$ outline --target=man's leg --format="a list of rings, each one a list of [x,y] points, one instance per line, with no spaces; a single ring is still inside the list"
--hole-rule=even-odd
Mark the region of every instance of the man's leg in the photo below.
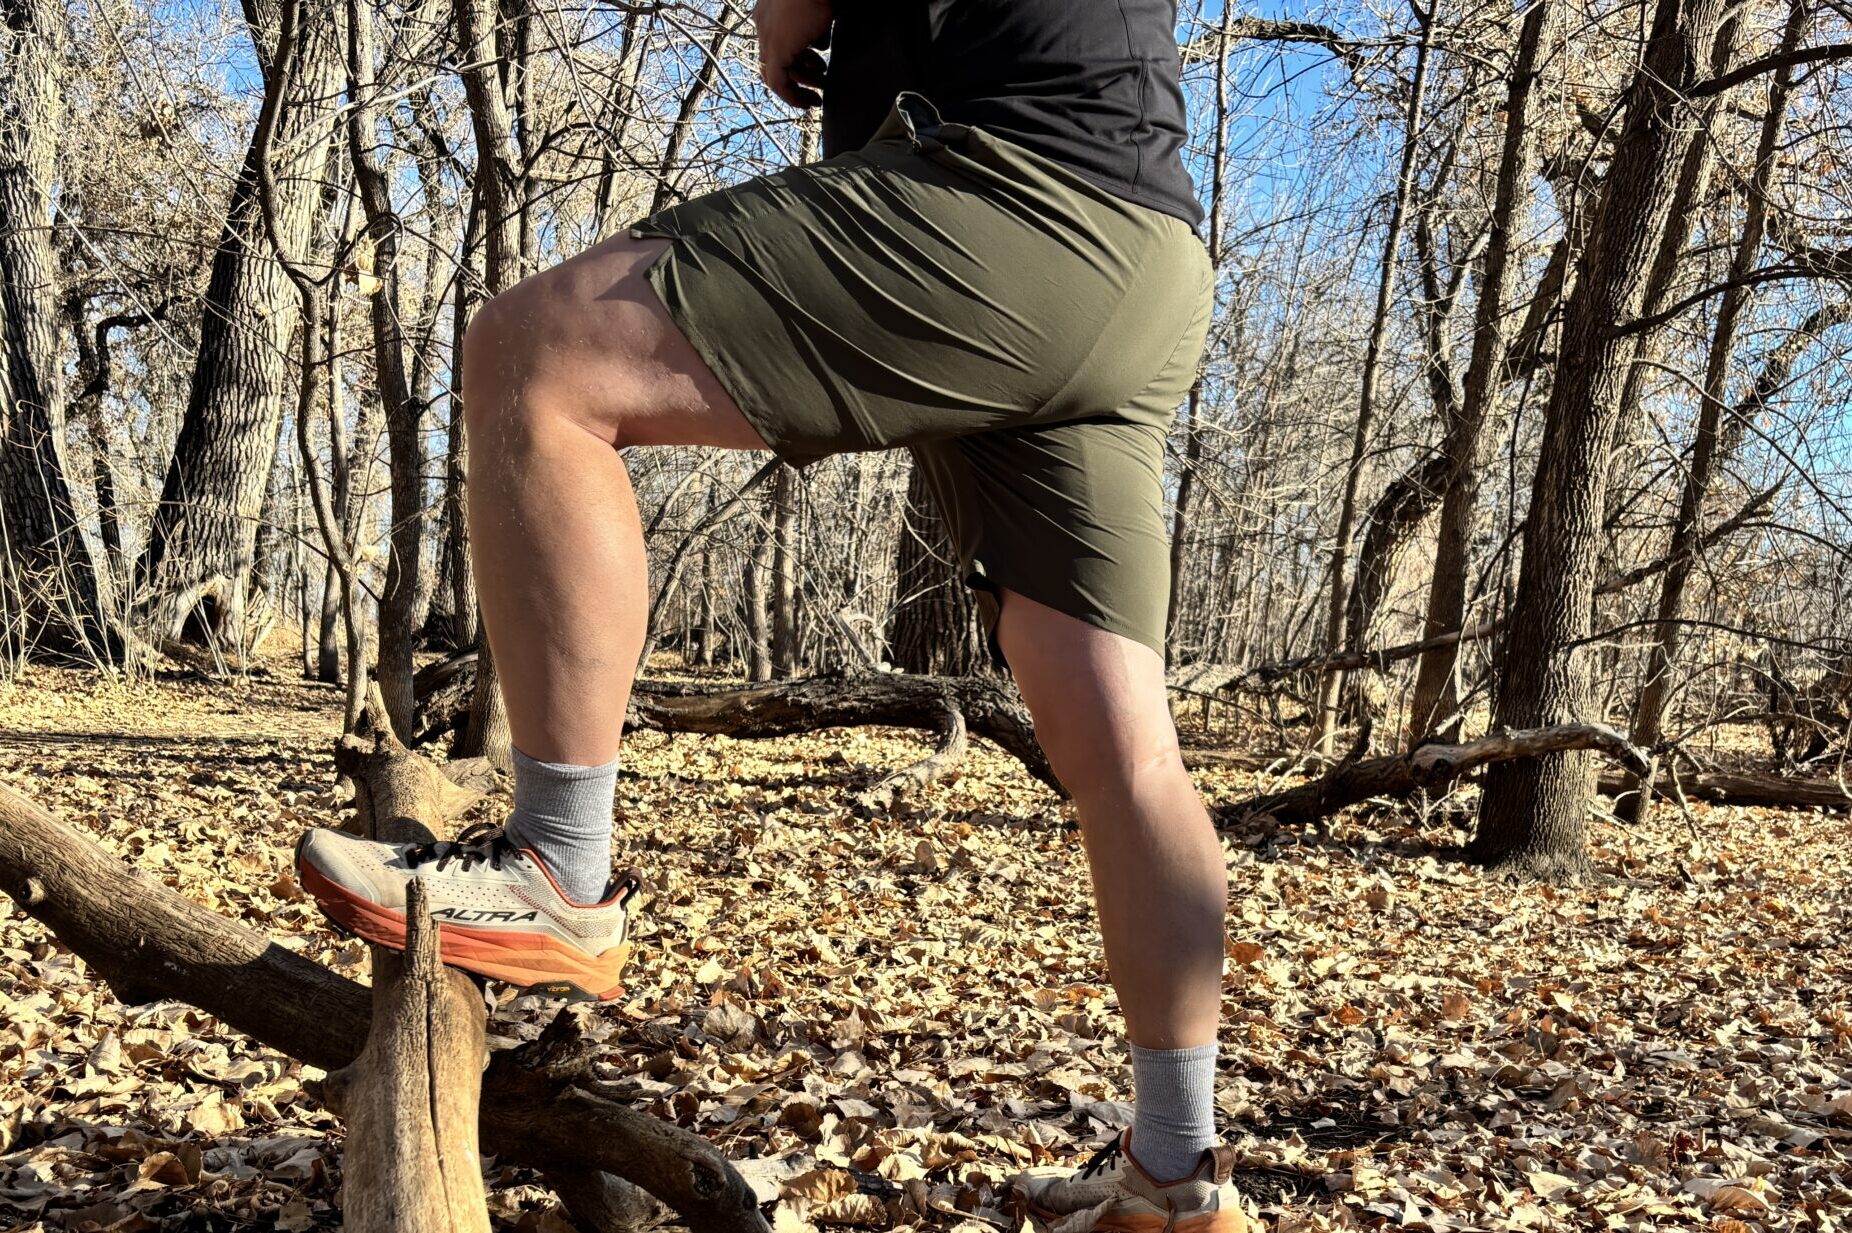
[[[586,903],[601,898],[608,874],[615,763],[625,708],[647,624],[647,559],[629,476],[618,450],[629,445],[675,444],[757,449],[765,445],[666,312],[644,273],[668,242],[623,237],[529,279],[485,305],[469,327],[463,351],[463,390],[469,434],[469,507],[472,557],[488,637],[497,663],[517,759],[516,808],[508,829],[517,841],[536,850],[570,898]]]
[[[634,499],[619,447],[651,443],[763,448],[762,440],[663,308],[645,273],[669,242],[623,237],[525,281],[482,307],[467,333],[462,360],[470,447],[470,512],[474,568],[517,752],[514,811],[503,828],[461,845],[379,844],[322,828],[304,832],[295,862],[303,884],[335,923],[379,946],[403,946],[409,881],[423,878],[431,892],[443,961],[535,993],[604,999],[621,995],[635,882],[610,883],[612,810],[621,724],[646,624],[646,561]]]
[[[1160,1182],[1192,1173],[1213,1138],[1214,1047],[1220,1011],[1227,876],[1221,844],[1181,760],[1165,691],[1162,659],[1152,649],[1006,591],[997,633],[1014,677],[1035,718],[1037,737],[1078,809],[1111,976],[1134,1050],[1137,1109],[1131,1144],[1134,1157]]]

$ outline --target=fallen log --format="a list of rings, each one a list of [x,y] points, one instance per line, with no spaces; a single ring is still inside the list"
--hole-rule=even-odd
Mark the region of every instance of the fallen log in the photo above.
[[[1225,690],[1258,691],[1294,675],[1369,669],[1380,672],[1392,665],[1432,650],[1485,639],[1503,631],[1503,619],[1495,619],[1420,640],[1382,647],[1309,654],[1270,663],[1248,666],[1217,663],[1199,663],[1173,668],[1166,677],[1168,686],[1179,691],[1211,695]],[[1782,488],[1779,483],[1754,495],[1736,514],[1711,528],[1691,549],[1698,553],[1731,535],[1760,515]],[[1672,557],[1662,557],[1604,579],[1594,590],[1597,596],[1619,593],[1670,568]]]
[[[848,676],[813,677],[753,686],[698,686],[642,681],[635,686],[626,720],[626,730],[723,735],[737,739],[765,739],[840,727],[882,726],[911,728],[937,733],[941,739],[932,754],[864,791],[860,801],[868,808],[884,808],[911,796],[950,773],[964,757],[967,733],[985,737],[1016,758],[1031,775],[1059,792],[1060,787],[1035,738],[1028,711],[1007,681],[990,677],[873,673]],[[476,656],[472,650],[425,668],[414,685],[417,704],[414,731],[421,745],[460,729],[473,689]]]
[[[362,1055],[373,1014],[367,989],[190,900],[112,855],[15,792],[0,785],[0,889],[106,980],[117,997],[130,1005],[172,998],[187,1002],[278,1051],[333,1073]],[[558,1179],[561,1194],[622,1195],[617,1177],[637,1185],[672,1207],[696,1233],[768,1233],[751,1188],[712,1145],[697,1135],[626,1106],[614,1089],[594,1078],[590,1051],[579,1042],[577,1020],[562,1012],[539,1041],[492,1053],[482,1077],[478,1128],[485,1150]],[[619,1225],[586,1221],[587,1229],[615,1230]],[[381,793],[379,809],[391,809],[391,796]]]
[[[1687,799],[1730,805],[1838,810],[1852,809],[1852,798],[1841,784],[1835,780],[1786,778],[1778,776],[1716,771],[1674,776],[1661,772],[1653,789],[1657,796],[1674,799],[1681,794]],[[1636,786],[1626,775],[1607,773],[1598,778],[1598,789],[1607,796],[1620,796],[1636,790]]]
[[[1575,750],[1597,749],[1640,774],[1650,774],[1651,759],[1616,730],[1603,724],[1568,724],[1536,729],[1500,731],[1462,744],[1424,744],[1404,753],[1344,761],[1320,778],[1297,787],[1232,804],[1217,810],[1218,823],[1225,825],[1264,816],[1287,825],[1314,823],[1360,801],[1381,797],[1400,798],[1423,788],[1437,788],[1489,763]]]

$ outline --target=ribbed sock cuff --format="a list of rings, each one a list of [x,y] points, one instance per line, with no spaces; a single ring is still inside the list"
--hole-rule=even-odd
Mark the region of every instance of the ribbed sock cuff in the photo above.
[[[613,811],[618,764],[616,759],[597,767],[537,761],[515,749],[515,807],[504,829],[512,841],[537,853],[566,895],[580,904],[600,901],[610,878]]]
[[[1198,1168],[1203,1152],[1214,1146],[1214,1085],[1219,1046],[1214,1042],[1189,1049],[1157,1050],[1131,1046],[1135,1104],[1130,1150],[1135,1160],[1153,1177],[1164,1182],[1181,1180]]]

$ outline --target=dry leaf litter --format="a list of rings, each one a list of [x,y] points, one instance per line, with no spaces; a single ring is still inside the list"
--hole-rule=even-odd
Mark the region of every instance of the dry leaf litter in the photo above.
[[[1502,886],[1453,860],[1460,801],[1450,809],[1365,808],[1335,821],[1329,836],[1257,825],[1223,836],[1232,882],[1219,1109],[1250,1203],[1278,1233],[1331,1229],[1581,1229],[1838,1230],[1852,1219],[1852,1007],[1848,1004],[1852,858],[1844,816],[1695,805],[1690,821],[1668,808],[1643,831],[1598,822],[1591,841],[1600,882],[1576,889]],[[626,999],[586,1015],[604,1077],[629,1089],[636,1105],[705,1135],[742,1164],[778,1233],[821,1228],[1011,1230],[1002,1184],[1023,1165],[1075,1162],[1128,1123],[1130,1068],[1089,907],[1080,841],[1063,806],[996,751],[976,749],[962,776],[895,818],[855,817],[851,794],[926,748],[918,734],[843,729],[765,743],[641,733],[630,741],[619,803],[629,854],[654,881]],[[340,1125],[303,1090],[318,1074],[175,1002],[128,1008],[7,900],[0,903],[0,1230],[302,1230],[338,1228]],[[294,681],[281,660],[273,676],[221,683],[180,676],[133,688],[47,669],[0,688],[0,778],[188,896],[352,977],[365,979],[364,948],[326,930],[288,872],[295,834],[330,820],[339,692]],[[569,1233],[574,1227],[533,1175],[490,1159],[486,1165],[497,1229]],[[503,995],[490,1024],[497,1044],[536,1036],[556,1008]],[[1237,800],[1260,786],[1254,773],[1214,769],[1197,776],[1211,801]]]

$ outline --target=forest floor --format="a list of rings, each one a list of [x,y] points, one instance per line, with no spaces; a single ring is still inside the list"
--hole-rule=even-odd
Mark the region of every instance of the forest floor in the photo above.
[[[1326,835],[1261,827],[1224,836],[1232,886],[1219,1103],[1224,1134],[1243,1150],[1246,1193],[1278,1233],[1310,1228],[1818,1230],[1852,1226],[1852,850],[1845,816],[1694,805],[1690,820],[1668,807],[1645,829],[1594,825],[1595,884],[1573,890],[1493,884],[1456,860],[1458,799],[1443,808],[1353,810]],[[920,755],[918,735],[864,729],[761,742],[642,733],[630,741],[619,803],[630,856],[655,882],[625,1000],[595,1012],[604,1074],[633,1088],[637,1104],[705,1134],[746,1167],[783,1233],[812,1225],[1009,1231],[999,1188],[1022,1165],[1077,1161],[1127,1122],[1129,1066],[1089,907],[1079,839],[1059,802],[995,751],[976,750],[961,780],[931,790],[927,808],[877,821],[853,816],[852,791]],[[0,1230],[297,1230],[338,1228],[340,1127],[302,1088],[316,1074],[178,1003],[126,1008],[36,924],[0,899]],[[364,948],[329,933],[290,875],[290,848],[301,827],[330,823],[339,691],[298,682],[282,660],[272,676],[217,683],[177,675],[135,687],[41,669],[0,690],[0,779],[187,895],[361,979]],[[497,1228],[547,1233],[572,1229],[532,1176],[488,1161]],[[490,1029],[504,1040],[537,1034],[553,1008],[503,996]],[[1252,771],[1199,774],[1214,802],[1266,788]]]

